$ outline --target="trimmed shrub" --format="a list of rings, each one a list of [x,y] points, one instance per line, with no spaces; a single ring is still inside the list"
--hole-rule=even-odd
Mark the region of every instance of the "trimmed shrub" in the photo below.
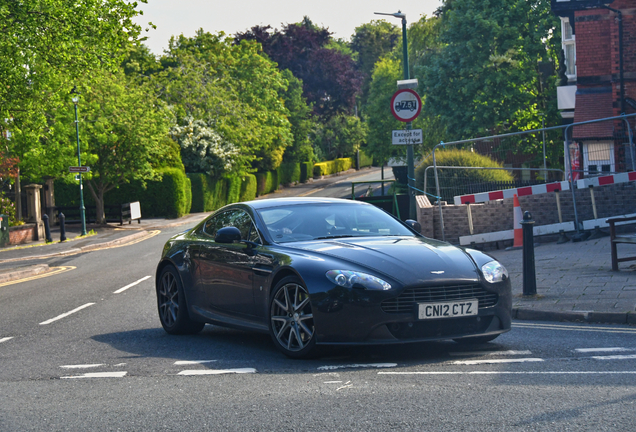
[[[192,185],[192,201],[191,212],[205,212],[214,210],[214,196],[211,182],[208,175],[199,173],[188,174]]]
[[[186,203],[185,214],[190,214],[191,210],[192,202],[191,180],[186,176],[185,180],[186,184],[185,185]]]
[[[250,201],[256,198],[257,188],[257,181],[256,176],[251,174],[247,174],[242,179],[239,198],[239,202]]]
[[[313,169],[314,177],[318,177],[322,176],[329,175],[349,170],[354,164],[353,158],[340,158],[332,161],[321,162],[315,164]]]
[[[367,155],[363,150],[360,150],[360,168],[365,167],[372,166],[373,164],[373,159],[372,157]]]
[[[227,178],[221,178],[213,183],[214,209],[214,210],[218,209],[228,204],[228,183],[229,183]]]
[[[278,173],[275,171],[269,171],[262,173],[256,173],[257,185],[257,196],[258,196],[270,193],[277,189],[278,189]]]
[[[304,163],[300,163],[300,182],[303,183],[307,182],[307,180],[311,177],[313,177],[313,165],[315,165],[311,162],[302,162]]]
[[[240,201],[240,196],[242,181],[242,177],[233,176],[235,177],[226,177],[225,179],[228,185],[227,204],[238,202]]]
[[[279,174],[279,180],[280,184],[285,185],[293,184],[300,182],[301,172],[301,168],[300,163],[282,163],[278,170]]]

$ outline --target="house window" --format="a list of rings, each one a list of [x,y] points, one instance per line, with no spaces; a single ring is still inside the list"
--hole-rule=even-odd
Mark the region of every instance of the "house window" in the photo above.
[[[614,172],[615,170],[614,146],[613,142],[592,142],[583,144],[584,162],[584,170],[586,176],[590,176],[601,175]]]
[[[562,46],[565,56],[565,61],[566,69],[565,73],[568,79],[576,79],[576,50],[575,35],[574,35],[568,18],[561,18],[562,28]]]

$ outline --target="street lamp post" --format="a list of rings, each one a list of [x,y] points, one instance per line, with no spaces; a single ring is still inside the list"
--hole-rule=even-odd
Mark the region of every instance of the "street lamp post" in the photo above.
[[[78,93],[75,87],[69,92],[74,95],[72,98],[74,105],[75,120],[76,132],[77,150],[78,164],[81,168],[81,157],[80,148],[79,131],[78,112],[77,105],[79,101]],[[81,172],[77,174],[79,175],[80,198],[80,207],[81,229],[81,235],[83,236],[87,235],[86,226],[85,213],[85,209],[83,195],[83,191],[82,176]]]
[[[407,162],[408,184],[409,208],[409,219],[417,219],[414,190],[414,176],[414,153],[413,144],[409,144],[407,147]],[[375,12],[375,14],[391,16],[401,19],[402,23],[403,55],[403,80],[409,80],[410,78],[408,57],[407,26],[406,15],[400,11],[396,13],[381,13]],[[412,130],[412,122],[406,122],[406,130]]]

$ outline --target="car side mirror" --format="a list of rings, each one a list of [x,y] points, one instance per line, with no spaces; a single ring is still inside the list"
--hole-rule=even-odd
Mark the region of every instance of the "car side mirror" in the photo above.
[[[231,226],[232,227],[225,227],[218,230],[215,237],[215,242],[220,243],[226,243],[241,242],[241,234],[239,229],[235,227]]]
[[[418,233],[421,233],[421,230],[422,228],[420,223],[416,221],[411,219],[407,219],[405,222],[410,228],[414,230]]]

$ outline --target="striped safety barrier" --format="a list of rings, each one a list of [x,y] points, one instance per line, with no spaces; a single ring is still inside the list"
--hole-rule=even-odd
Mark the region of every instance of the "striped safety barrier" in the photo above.
[[[560,191],[569,190],[569,181],[562,181],[560,182],[556,182],[525,187],[501,190],[454,197],[454,204],[457,205],[473,203],[479,203],[508,198],[513,198],[514,194],[519,197],[532,195],[536,195]]]
[[[636,181],[636,171],[631,171],[633,172],[620,173],[612,175],[584,178],[586,179],[577,180],[577,188],[581,189],[588,187],[597,187],[601,186],[627,182]]]

